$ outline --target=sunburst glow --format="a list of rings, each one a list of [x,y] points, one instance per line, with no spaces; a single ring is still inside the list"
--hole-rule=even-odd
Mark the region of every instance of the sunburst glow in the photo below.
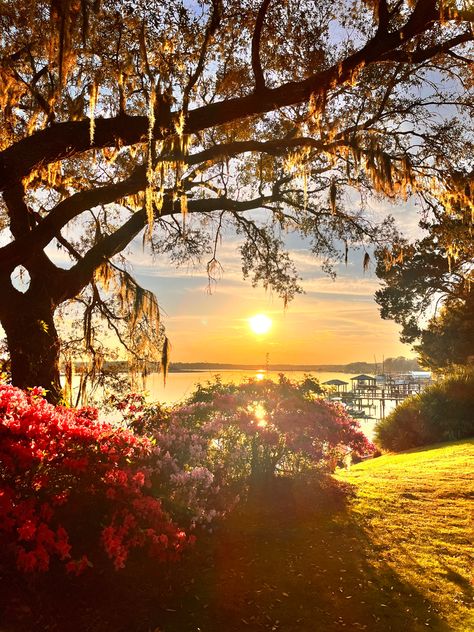
[[[248,319],[250,327],[255,334],[260,335],[266,334],[271,328],[272,324],[272,320],[267,316],[263,314],[258,314]]]

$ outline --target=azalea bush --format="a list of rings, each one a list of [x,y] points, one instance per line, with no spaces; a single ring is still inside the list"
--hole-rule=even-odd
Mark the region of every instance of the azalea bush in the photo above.
[[[267,480],[279,474],[293,474],[311,470],[332,471],[340,460],[349,453],[359,456],[369,455],[374,448],[361,431],[358,422],[349,416],[343,406],[322,399],[319,389],[308,388],[309,381],[293,382],[281,375],[279,382],[268,380],[251,380],[242,384],[222,383],[219,379],[199,386],[185,403],[172,409],[167,416],[151,414],[147,422],[148,430],[162,447],[166,446],[174,461],[174,466],[192,476],[197,476],[197,469],[204,477],[204,471],[212,474],[213,490],[216,496],[256,483]]]
[[[78,574],[92,564],[103,563],[108,558],[116,569],[122,568],[131,553],[140,551],[159,560],[174,560],[193,538],[176,525],[152,491],[155,464],[160,453],[152,441],[98,420],[96,410],[55,407],[46,402],[40,389],[31,389],[28,393],[0,383],[0,537],[2,554],[13,554],[20,571],[47,571],[51,564],[62,563],[69,572]]]
[[[170,407],[155,403],[149,405],[142,394],[132,393],[120,397],[112,396],[108,403],[119,411],[123,422],[136,434],[147,438],[153,445],[153,467],[150,473],[150,485],[153,494],[162,499],[163,506],[187,529],[193,529],[199,525],[209,526],[216,518],[223,516],[236,502],[237,494],[226,485],[225,463],[213,460],[210,456],[213,442],[219,429],[216,423],[203,423],[208,416],[208,407],[202,403],[186,404]]]

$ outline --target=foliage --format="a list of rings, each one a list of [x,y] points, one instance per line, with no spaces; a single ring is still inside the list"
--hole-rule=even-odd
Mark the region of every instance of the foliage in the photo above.
[[[458,207],[438,216],[434,222],[421,222],[422,227],[429,231],[428,235],[412,243],[402,239],[391,249],[384,248],[377,251],[377,275],[383,282],[383,287],[376,292],[376,300],[380,306],[382,318],[391,319],[401,325],[401,339],[405,342],[417,343],[413,348],[418,352],[423,365],[435,369],[446,368],[454,364],[466,364],[474,353],[474,342],[473,295],[471,288],[473,278],[474,244],[472,237],[472,218],[469,207]],[[431,311],[432,317],[428,320]]]
[[[206,429],[212,424],[215,432],[210,457],[215,461],[222,463],[227,477],[255,482],[261,482],[279,473],[294,473],[316,468],[332,470],[337,462],[350,450],[362,456],[370,453],[372,447],[360,430],[358,422],[350,417],[340,405],[328,402],[318,396],[322,389],[314,378],[307,377],[299,382],[293,382],[281,375],[278,383],[268,380],[253,380],[240,384],[223,384],[218,380],[199,386],[188,401],[188,405],[197,408],[200,427]]]
[[[210,453],[217,434],[216,425],[212,423],[203,424],[207,409],[204,412],[199,404],[192,406],[179,405],[173,408],[163,406],[159,404],[147,404],[143,395],[132,393],[122,397],[112,396],[110,400],[113,407],[121,413],[123,421],[136,435],[148,437],[156,447],[153,471],[150,472],[150,482],[152,493],[162,500],[164,508],[188,528],[194,528],[197,524],[206,526],[218,517],[222,517],[237,501],[237,490],[229,487],[225,464],[210,457]]]
[[[474,373],[470,371],[459,371],[426,388],[423,392],[407,399],[403,402],[385,419],[377,423],[376,430],[376,441],[383,449],[398,451],[445,441],[474,437]]]
[[[168,408],[155,405],[147,407],[141,395],[130,395],[115,402],[127,424],[136,431],[152,438],[161,451],[160,465],[156,470],[158,477],[154,483],[154,493],[163,499],[164,506],[185,525],[205,524],[226,512],[249,486],[258,486],[281,474],[292,475],[306,471],[330,471],[350,452],[358,456],[366,456],[374,449],[360,430],[358,422],[350,417],[342,406],[323,400],[320,396],[322,390],[317,380],[308,375],[299,382],[293,382],[281,375],[278,383],[268,380],[252,380],[239,384],[222,382],[219,378],[199,385],[185,403]]]
[[[132,325],[133,304],[121,302],[115,292],[106,298],[100,298],[97,289],[85,291],[74,300],[62,304],[56,312],[56,320],[61,341],[61,366],[65,379],[63,391],[63,399],[69,406],[101,405],[109,392],[122,393],[138,390],[142,387],[143,378],[148,374],[150,366],[155,366],[157,371],[163,368],[165,380],[167,368],[156,359],[157,350],[162,349],[166,339],[163,324],[153,327],[144,315],[136,314]],[[73,392],[73,376],[77,390]],[[126,358],[121,363],[117,362],[119,358]]]
[[[433,204],[454,205],[460,200],[470,210],[468,161],[472,153],[472,11],[453,1],[338,0],[328,4],[311,0],[286,2],[211,0],[196,3],[152,0],[87,2],[6,0],[2,3],[0,67],[0,189],[3,193],[0,227],[11,241],[0,249],[0,320],[8,336],[14,384],[26,386],[41,382],[57,400],[60,388],[57,364],[60,345],[53,319],[56,307],[79,296],[85,315],[85,353],[91,354],[90,311],[104,316],[113,328],[117,317],[127,319],[132,333],[140,316],[147,332],[159,331],[158,301],[134,280],[120,255],[139,234],[154,257],[170,257],[173,262],[202,263],[212,280],[219,270],[219,239],[229,227],[241,237],[242,271],[251,281],[274,289],[286,304],[300,290],[298,274],[284,246],[284,233],[297,232],[306,237],[328,273],[334,273],[334,263],[346,260],[349,247],[383,246],[394,237],[391,221],[377,225],[366,212],[367,197],[372,194],[394,201],[414,195]],[[30,274],[30,283],[24,295],[13,288],[9,274],[21,264]],[[54,262],[50,244],[55,243],[68,263]],[[163,339],[151,339],[152,354],[159,357]],[[118,299],[120,309],[107,309],[111,294]],[[164,365],[169,354],[164,340]],[[42,321],[48,331],[37,329]]]
[[[421,335],[419,344],[414,347],[419,354],[421,363],[425,366],[435,369],[449,369],[456,365],[465,365],[474,363],[474,292],[468,289],[464,294],[454,299],[446,301],[439,313],[436,317],[432,318],[428,325]]]
[[[91,564],[104,563],[105,554],[117,569],[124,567],[130,553],[140,552],[160,561],[175,560],[193,537],[187,535],[173,523],[160,502],[152,493],[151,480],[154,475],[155,460],[153,444],[145,438],[138,438],[130,432],[98,421],[96,410],[56,408],[46,402],[40,389],[33,389],[27,393],[10,386],[0,385],[0,535],[5,552],[14,553],[18,568],[23,571],[47,571],[51,563],[61,562],[69,572],[80,573]]]

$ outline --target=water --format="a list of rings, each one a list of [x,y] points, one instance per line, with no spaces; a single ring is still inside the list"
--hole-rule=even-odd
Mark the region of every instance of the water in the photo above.
[[[178,372],[169,373],[165,385],[163,383],[163,374],[153,373],[148,376],[145,383],[145,389],[148,393],[147,400],[171,404],[178,402],[190,395],[194,390],[197,384],[212,380],[218,375],[224,383],[233,382],[239,383],[248,379],[258,379],[259,375],[276,381],[281,371],[223,370],[217,371]],[[345,373],[331,372],[313,372],[310,374],[318,379],[320,383],[333,379],[339,379],[348,383],[350,389],[350,379],[354,375]],[[285,371],[284,374],[291,380],[301,380],[309,372],[297,371]]]
[[[164,386],[162,373],[151,373],[145,380],[146,399],[149,403],[158,402],[169,405],[178,403],[191,395],[199,382],[203,384],[209,381],[213,381],[218,375],[223,383],[233,382],[238,383],[246,380],[267,378],[277,381],[282,371],[246,370],[215,370],[211,371],[197,371],[175,372],[169,373]],[[374,435],[374,429],[376,421],[381,418],[380,404],[373,404],[369,406],[369,402],[364,400],[363,410],[367,416],[358,419],[362,430],[371,441]],[[333,372],[322,372],[314,371],[309,374],[318,379],[321,384],[332,379],[338,379],[347,383],[347,391],[351,390],[351,377],[355,377],[353,373]],[[285,376],[294,381],[302,380],[309,372],[299,371],[284,371]],[[394,401],[385,401],[385,412],[386,416],[396,406]],[[111,413],[104,413],[104,419],[112,420],[115,416]],[[78,388],[79,378],[75,375],[73,383],[74,387]],[[100,390],[98,396],[100,401]]]

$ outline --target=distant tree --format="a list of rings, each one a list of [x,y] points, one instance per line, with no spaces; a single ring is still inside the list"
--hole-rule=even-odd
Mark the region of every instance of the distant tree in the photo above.
[[[419,369],[419,366],[417,360],[413,358],[407,358],[403,356],[399,356],[395,358],[386,358],[384,361],[384,368],[385,372],[390,373],[398,372],[402,373],[411,371],[415,371]]]
[[[466,292],[465,297],[461,297],[446,302],[436,317],[431,319],[426,329],[422,332],[419,343],[414,347],[420,356],[420,360],[423,365],[435,369],[442,369],[451,368],[456,365],[465,365],[474,364],[474,292]]]
[[[4,244],[9,229],[12,240],[0,249],[0,321],[7,335],[13,381],[17,386],[43,385],[53,401],[61,397],[58,368],[60,345],[54,316],[59,305],[79,298],[85,310],[85,354],[93,354],[94,342],[87,313],[100,313],[112,324],[124,316],[130,324],[131,337],[140,318],[150,331],[156,331],[160,317],[156,298],[139,286],[127,270],[124,250],[140,233],[151,254],[178,262],[204,259],[210,279],[219,274],[218,244],[228,224],[242,236],[243,275],[272,289],[287,302],[299,291],[297,272],[283,246],[282,233],[295,230],[311,239],[313,251],[331,272],[331,261],[346,258],[350,245],[388,242],[391,224],[375,227],[363,209],[367,194],[375,193],[393,200],[415,193],[431,199],[466,196],[457,178],[472,155],[472,10],[467,3],[450,0],[338,0],[328,3],[305,0],[205,0],[201,2],[141,0],[3,0],[0,15],[0,190],[3,194],[0,222]],[[22,265],[31,278],[24,294],[12,286],[11,273]],[[142,343],[167,356],[166,340],[157,343],[143,339],[134,351],[140,358]],[[51,243],[71,262],[61,266],[51,260]],[[112,294],[118,301],[118,310],[108,310],[107,302]],[[360,193],[362,204],[355,205],[350,190]]]
[[[390,250],[384,248],[377,251],[377,274],[383,281],[383,288],[376,292],[376,300],[380,306],[382,318],[391,319],[401,325],[401,338],[403,342],[413,343],[423,365],[434,369],[448,367],[454,364],[467,364],[474,355],[474,293],[471,287],[474,277],[474,245],[471,210],[463,206],[438,213],[437,219],[431,223],[423,222],[421,226],[429,231],[427,236],[412,243],[402,239]]]

